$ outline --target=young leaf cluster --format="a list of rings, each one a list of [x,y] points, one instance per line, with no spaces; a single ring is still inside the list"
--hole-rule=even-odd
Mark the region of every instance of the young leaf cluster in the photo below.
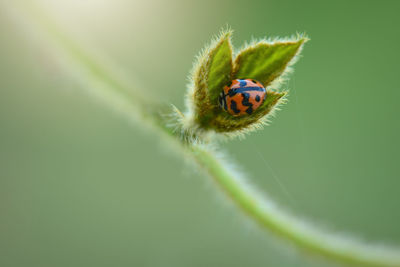
[[[213,132],[227,136],[234,136],[243,134],[261,127],[268,121],[268,117],[273,113],[277,106],[285,100],[286,92],[277,91],[282,78],[290,70],[290,66],[294,63],[304,44],[309,39],[300,35],[290,39],[269,41],[265,40],[254,42],[246,46],[234,55],[231,40],[232,32],[228,30],[221,33],[198,57],[191,74],[191,80],[186,98],[187,113],[181,114],[183,131],[192,135],[200,136],[208,132]],[[261,106],[250,115],[238,116],[233,116],[221,108],[218,102],[218,97],[223,89],[227,85],[234,79],[253,79],[262,83],[267,90],[265,99]]]

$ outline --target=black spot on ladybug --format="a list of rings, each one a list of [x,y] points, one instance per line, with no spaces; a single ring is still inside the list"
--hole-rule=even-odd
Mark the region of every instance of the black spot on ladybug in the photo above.
[[[243,87],[247,85],[247,81],[245,80],[239,80],[240,86]]]
[[[233,100],[231,100],[231,104],[230,107],[233,112],[237,114],[240,113],[240,110],[237,109],[237,103]]]
[[[253,112],[253,108],[251,107],[249,107],[246,111],[247,114],[251,115]]]
[[[253,110],[253,104],[249,102],[249,100],[250,94],[248,93],[242,93],[243,98],[242,103],[243,106],[248,106],[247,110],[246,108],[246,113],[251,114],[252,114]]]
[[[231,88],[228,92],[228,96],[231,97],[235,95],[236,95],[237,91],[238,90],[232,89]]]
[[[255,99],[258,103],[261,99],[259,95],[256,95]]]

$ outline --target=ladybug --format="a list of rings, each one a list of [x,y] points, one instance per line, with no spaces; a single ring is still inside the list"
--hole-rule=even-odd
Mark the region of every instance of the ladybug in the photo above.
[[[266,90],[263,85],[259,82],[255,80],[251,79],[235,79],[228,85],[224,87],[219,97],[219,103],[222,108],[229,113],[234,116],[246,115],[250,115],[264,102],[266,95]]]

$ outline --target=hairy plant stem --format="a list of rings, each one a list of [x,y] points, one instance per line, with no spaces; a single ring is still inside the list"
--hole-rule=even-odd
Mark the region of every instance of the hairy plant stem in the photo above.
[[[277,207],[273,201],[261,195],[251,187],[236,172],[231,171],[215,149],[203,144],[183,142],[180,136],[174,133],[172,129],[166,126],[165,121],[160,115],[159,107],[143,102],[143,98],[128,89],[131,85],[119,79],[110,68],[99,63],[91,57],[71,39],[64,35],[46,15],[40,9],[30,5],[29,12],[25,5],[19,5],[10,13],[19,20],[27,20],[24,25],[32,31],[41,32],[45,34],[55,52],[67,62],[65,66],[68,71],[77,73],[77,77],[91,94],[101,99],[106,104],[134,122],[136,126],[142,128],[145,124],[153,132],[160,135],[172,145],[182,156],[188,156],[206,173],[210,176],[238,207],[242,209],[247,216],[255,220],[263,229],[268,230],[293,243],[299,248],[316,255],[320,255],[337,262],[362,266],[395,266],[400,267],[400,251],[393,248],[374,245],[368,245],[354,239],[345,238],[318,228],[295,217]]]

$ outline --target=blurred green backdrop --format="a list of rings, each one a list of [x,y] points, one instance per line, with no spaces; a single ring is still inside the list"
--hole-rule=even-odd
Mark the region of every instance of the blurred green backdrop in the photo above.
[[[115,0],[61,1],[41,0],[42,4],[66,30],[90,43],[124,69],[138,77],[159,97],[182,108],[187,76],[195,55],[222,26],[229,25],[234,29],[234,46],[239,47],[252,38],[284,36],[305,31],[311,38],[286,87],[291,90],[289,101],[277,115],[271,126],[251,135],[244,141],[236,140],[224,144],[226,149],[256,184],[285,208],[339,232],[350,232],[369,240],[400,244],[400,203],[399,156],[400,140],[398,65],[400,60],[398,32],[400,1],[251,1]],[[145,134],[88,97],[76,83],[56,64],[46,48],[29,41],[19,26],[11,21],[4,10],[0,11],[0,266],[298,266],[332,266],[326,262],[305,255],[260,230],[228,202],[207,177],[193,172],[169,151],[161,146],[156,136]]]

